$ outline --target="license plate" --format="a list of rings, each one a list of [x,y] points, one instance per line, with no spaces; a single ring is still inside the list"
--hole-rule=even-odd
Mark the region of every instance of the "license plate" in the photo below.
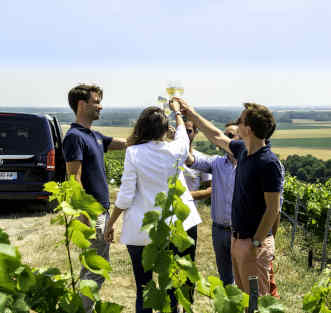
[[[17,178],[17,172],[0,172],[0,180],[16,180]]]

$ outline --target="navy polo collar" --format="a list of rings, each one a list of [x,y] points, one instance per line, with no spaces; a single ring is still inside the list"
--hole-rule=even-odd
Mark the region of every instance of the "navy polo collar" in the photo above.
[[[81,131],[87,132],[88,133],[92,133],[92,130],[88,128],[87,128],[82,125],[78,123],[74,122],[75,123],[71,123],[71,128],[75,128]]]

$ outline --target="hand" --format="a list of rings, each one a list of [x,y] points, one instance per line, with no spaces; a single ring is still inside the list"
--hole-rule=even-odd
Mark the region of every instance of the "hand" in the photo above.
[[[113,224],[112,224],[108,222],[108,223],[105,228],[104,235],[104,239],[105,241],[110,243],[114,242],[114,231]]]
[[[175,111],[180,111],[180,103],[176,100],[180,98],[175,98],[173,97],[169,102],[169,106],[172,111],[177,112]]]
[[[173,140],[175,136],[176,130],[173,126],[170,125],[168,129],[167,136],[167,138]]]
[[[195,112],[194,108],[189,105],[182,99],[174,97],[173,99],[178,103],[180,104],[180,110],[185,116],[189,117],[195,113]]]
[[[263,251],[262,249],[264,249],[260,246],[261,247],[255,247],[252,243],[251,248],[252,246],[252,253],[255,258],[258,259],[261,255]]]

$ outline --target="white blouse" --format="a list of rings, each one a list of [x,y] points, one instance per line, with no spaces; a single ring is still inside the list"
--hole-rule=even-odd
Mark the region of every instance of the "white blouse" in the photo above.
[[[161,207],[154,207],[155,197],[159,192],[168,192],[168,178],[176,173],[176,169],[175,165],[178,160],[178,166],[183,166],[188,156],[189,148],[189,140],[184,125],[178,125],[176,132],[175,138],[172,142],[160,141],[151,141],[147,143],[128,147],[126,151],[124,166],[124,171],[122,176],[120,189],[115,203],[116,207],[126,210],[123,217],[123,226],[120,240],[123,244],[130,245],[144,246],[151,242],[147,233],[141,230],[142,223],[145,213],[155,209],[161,211]],[[189,206],[190,210],[189,215],[183,224],[185,231],[202,222],[191,195],[189,191],[182,171],[180,169],[179,178],[186,190],[181,197],[184,203]]]

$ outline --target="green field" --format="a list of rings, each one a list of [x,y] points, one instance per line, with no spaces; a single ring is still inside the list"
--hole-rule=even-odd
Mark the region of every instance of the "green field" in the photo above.
[[[330,149],[331,151],[331,137],[327,138],[279,138],[271,139],[272,146],[275,147],[293,147],[306,148],[308,147],[312,149]]]

